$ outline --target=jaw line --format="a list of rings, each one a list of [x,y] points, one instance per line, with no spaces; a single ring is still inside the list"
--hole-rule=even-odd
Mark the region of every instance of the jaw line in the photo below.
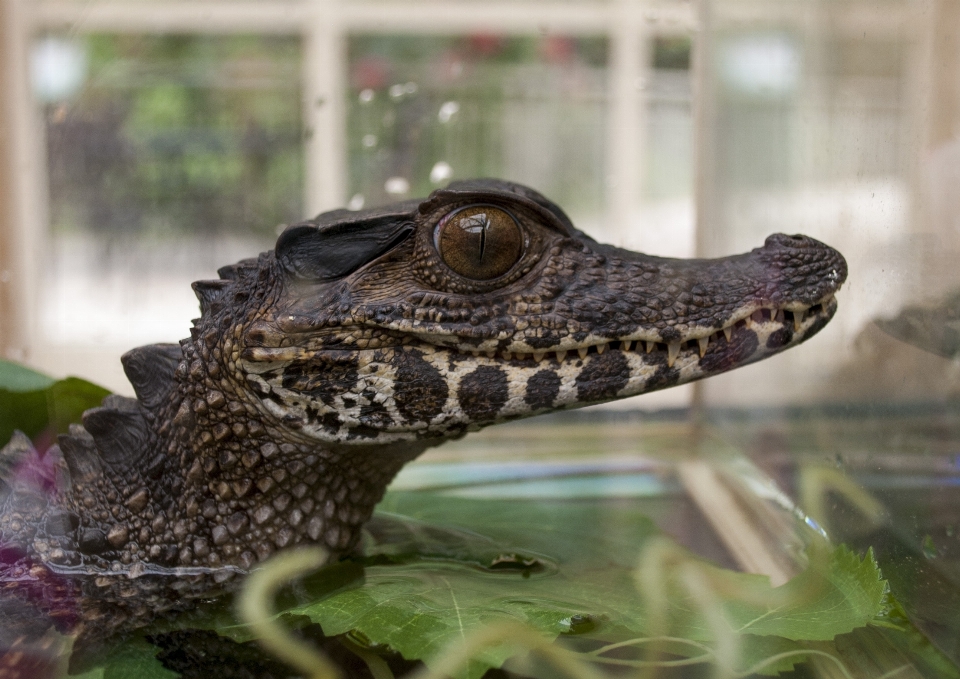
[[[669,368],[683,354],[694,351],[702,358],[714,343],[728,340],[735,328],[744,327],[764,331],[767,336],[781,328],[793,329],[793,339],[783,347],[793,346],[806,338],[807,332],[817,320],[825,316],[828,321],[837,311],[835,296],[831,293],[816,304],[807,306],[791,302],[784,307],[756,306],[737,313],[720,329],[703,328],[690,331],[681,340],[663,341],[653,334],[636,331],[615,339],[600,338],[590,335],[584,343],[561,345],[559,349],[539,350],[513,342],[505,348],[480,348],[455,343],[456,336],[413,332],[403,335],[398,343],[372,348],[357,348],[349,345],[320,349],[308,349],[297,346],[275,348],[255,347],[244,349],[242,356],[244,370],[254,374],[274,369],[293,362],[321,358],[332,363],[357,359],[385,350],[402,350],[406,347],[445,351],[477,359],[490,359],[498,362],[521,363],[529,361],[562,363],[567,360],[585,359],[591,355],[601,355],[609,350],[650,354],[660,352],[666,355]],[[425,338],[450,337],[451,343],[431,341]],[[499,340],[487,340],[491,345],[499,344]],[[762,328],[772,324],[776,326],[772,329]]]
[[[350,414],[337,431],[326,431],[316,422],[305,419],[291,435],[298,438],[352,446],[356,445],[439,441],[496,423],[522,418],[553,410],[567,410],[616,400],[694,381],[751,363],[800,343],[825,324],[837,311],[835,300],[825,300],[819,309],[809,308],[797,332],[791,319],[777,320],[776,313],[757,321],[751,315],[734,323],[728,358],[722,353],[726,348],[723,331],[718,331],[719,338],[708,346],[713,360],[703,365],[698,340],[688,340],[671,362],[668,348],[655,348],[648,354],[645,346],[628,350],[622,345],[589,351],[582,360],[576,352],[566,352],[562,360],[553,351],[536,361],[531,353],[525,357],[475,356],[452,347],[417,342],[386,348],[334,352],[339,356],[347,355],[361,373],[383,361],[383,351],[419,351],[421,359],[444,371],[450,390],[443,414],[427,422],[409,423],[396,422],[380,430],[375,439],[352,440],[344,434],[354,426],[347,423],[354,417]],[[485,366],[499,369],[507,375],[509,395],[494,417],[487,420],[472,420],[459,410],[460,386],[464,377]],[[263,394],[262,407],[282,423],[291,414],[303,417],[307,402],[317,400],[307,393],[268,383],[269,375],[256,374],[282,369],[291,362],[275,361],[265,364],[241,364],[255,390]],[[583,391],[582,378],[596,360],[599,366],[608,361],[618,362],[625,375],[622,386],[593,398]],[[526,389],[533,375],[544,369],[553,371],[562,384],[550,403],[538,407],[525,402]],[[748,354],[740,356],[745,328],[755,334],[758,340]],[[767,342],[775,333],[785,329],[790,333],[783,343],[772,346]],[[326,365],[332,351],[320,351],[297,354],[318,358]],[[389,373],[383,375],[385,393],[391,394],[395,386]],[[282,405],[265,397],[273,390],[287,405]]]

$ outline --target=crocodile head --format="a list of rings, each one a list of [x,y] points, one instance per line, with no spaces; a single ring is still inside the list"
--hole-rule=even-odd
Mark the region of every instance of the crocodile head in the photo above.
[[[273,251],[220,270],[221,279],[195,283],[203,314],[181,345],[154,345],[127,352],[122,361],[139,399],[110,396],[58,442],[69,484],[43,524],[24,534],[3,527],[20,514],[0,514],[0,529],[49,566],[134,577],[168,567],[244,571],[278,550],[301,542],[323,543],[337,553],[350,549],[396,471],[425,448],[494,423],[553,410],[584,406],[689,382],[741,366],[797,344],[817,333],[837,310],[834,296],[847,275],[841,254],[807,237],[775,235],[753,252],[715,260],[681,260],[652,257],[596,243],[573,227],[561,209],[534,191],[512,183],[486,180],[453,184],[426,199],[363,212],[335,211],[285,230]]]
[[[277,241],[275,264],[280,288],[241,329],[234,345],[236,377],[254,391],[259,407],[305,436],[328,443],[385,443],[422,438],[449,438],[499,422],[553,410],[585,406],[685,383],[748,364],[802,342],[820,330],[837,310],[834,296],[846,275],[846,264],[838,252],[805,236],[772,235],[763,247],[743,255],[712,260],[682,260],[654,257],[600,244],[575,229],[561,209],[537,193],[516,184],[490,180],[456,183],[426,199],[363,212],[335,211],[286,230]]]

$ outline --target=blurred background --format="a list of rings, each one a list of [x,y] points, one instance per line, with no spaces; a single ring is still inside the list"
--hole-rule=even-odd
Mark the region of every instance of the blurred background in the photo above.
[[[945,304],[960,278],[956,264],[960,241],[960,3],[956,0],[830,0],[750,1],[532,0],[516,2],[365,0],[207,0],[203,2],[3,0],[0,345],[3,355],[57,375],[76,374],[129,394],[117,357],[133,345],[182,339],[199,310],[188,283],[215,275],[215,268],[270,248],[284,225],[341,205],[356,209],[426,194],[454,179],[493,175],[529,184],[563,205],[579,227],[601,240],[667,257],[720,256],[756,248],[770,232],[804,232],[839,248],[851,267],[836,320],[815,340],[789,354],[707,382],[695,392],[706,405],[763,406],[845,401],[907,401],[948,398],[959,385],[952,349],[933,353],[879,328],[913,304]],[[690,405],[693,386],[647,396],[617,407],[656,409]],[[900,318],[901,331],[940,337],[960,329]]]
[[[398,477],[393,489],[433,490],[472,497],[597,502],[605,509],[602,530],[616,531],[616,508],[640,506],[682,544],[715,561],[784,580],[799,569],[803,547],[790,521],[875,555],[910,620],[960,667],[960,180],[960,0],[0,0],[0,354],[57,376],[77,375],[130,395],[118,358],[129,347],[184,338],[199,308],[190,281],[216,277],[216,268],[271,248],[285,225],[333,208],[359,209],[426,194],[456,179],[490,175],[529,184],[562,205],[578,226],[599,240],[662,256],[713,257],[748,251],[774,232],[805,233],[840,249],[850,263],[836,318],[814,340],[770,360],[706,381],[591,409],[491,429],[427,454]],[[899,651],[860,676],[901,676]],[[887,657],[861,638],[846,659]]]

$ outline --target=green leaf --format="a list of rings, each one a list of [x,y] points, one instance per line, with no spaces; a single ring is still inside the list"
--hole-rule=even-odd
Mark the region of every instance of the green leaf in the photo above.
[[[79,423],[84,410],[99,406],[104,397],[110,394],[109,390],[79,378],[70,377],[57,382],[46,391],[47,408],[50,426],[58,433],[65,433],[70,423]]]
[[[522,576],[514,573],[478,575],[474,568],[457,564],[435,563],[426,568],[421,565],[380,566],[368,568],[364,586],[346,590],[321,603],[295,608],[292,612],[306,615],[319,622],[326,633],[335,635],[357,630],[375,643],[388,645],[408,658],[430,659],[451,642],[460,640],[496,621],[511,620],[523,622],[552,639],[566,629],[565,618],[586,612],[583,607],[562,599],[554,600],[532,596]],[[492,667],[499,667],[505,659],[517,651],[510,648],[497,648],[483,653],[472,663],[466,676],[476,678]]]
[[[15,430],[22,431],[33,440],[48,426],[49,418],[45,391],[23,392],[10,392],[0,389],[0,448],[7,443]]]
[[[69,424],[79,422],[83,411],[98,406],[109,391],[84,380],[72,377],[57,381],[13,363],[0,360],[0,447],[8,441],[14,430],[21,430],[31,438],[35,438],[47,430],[52,435],[66,432]]]
[[[55,379],[21,365],[8,361],[0,360],[0,389],[12,392],[26,392],[43,390],[54,384]]]
[[[714,588],[723,593],[722,606],[729,633],[777,636],[792,640],[827,641],[871,622],[883,611],[887,588],[871,552],[862,560],[844,545],[831,551],[815,549],[808,568],[780,587],[772,589],[766,576],[743,574],[708,566]],[[713,635],[701,614],[701,605],[685,593],[671,592],[671,611],[683,635],[695,639],[710,639]]]
[[[815,556],[810,567],[793,579],[773,591],[774,604],[763,609],[740,601],[729,602],[725,608],[731,622],[739,632],[760,635],[775,635],[794,640],[829,640],[838,635],[867,624],[882,612],[887,588],[871,552],[862,560],[842,544],[831,553]]]

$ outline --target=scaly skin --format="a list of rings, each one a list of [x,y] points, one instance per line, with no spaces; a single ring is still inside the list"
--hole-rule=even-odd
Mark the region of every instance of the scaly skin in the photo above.
[[[199,596],[212,596],[237,573],[245,573],[279,549],[316,542],[337,553],[349,552],[396,471],[427,448],[498,422],[617,399],[696,380],[750,363],[800,343],[819,331],[837,311],[834,296],[847,274],[841,254],[804,236],[775,235],[751,253],[714,260],[680,260],[652,257],[597,243],[575,229],[560,209],[532,190],[505,182],[480,180],[455,184],[428,199],[362,212],[335,211],[286,230],[274,250],[221,270],[221,280],[195,283],[203,312],[186,341],[135,349],[122,360],[139,399],[109,396],[51,450],[60,481],[53,496],[25,483],[3,486],[0,520],[5,558],[0,614],[10,621],[0,643],[44,628],[50,621],[88,636],[145,619]],[[29,454],[29,443],[18,437],[3,452],[8,464]]]

